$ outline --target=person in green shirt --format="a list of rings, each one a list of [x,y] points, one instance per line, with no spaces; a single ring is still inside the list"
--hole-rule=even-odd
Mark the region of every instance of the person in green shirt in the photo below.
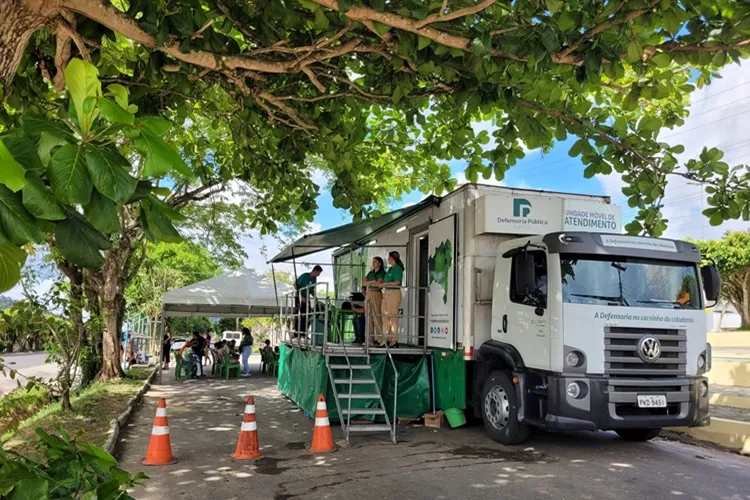
[[[385,340],[390,348],[398,348],[399,311],[402,297],[400,288],[403,282],[403,276],[405,268],[398,252],[393,251],[388,254],[388,262],[390,266],[385,276],[379,286],[383,289],[383,301],[382,305],[383,325],[383,329]],[[385,347],[384,344],[379,347]]]
[[[367,288],[366,297],[366,308],[368,313],[369,333],[376,344],[380,345],[385,342],[382,333],[382,322],[381,320],[383,295],[380,286],[386,275],[384,263],[382,257],[374,257],[372,263],[372,268],[361,284]]]
[[[314,291],[315,287],[310,285],[315,285],[319,276],[322,272],[322,267],[316,264],[310,272],[304,273],[296,279],[294,287],[298,292],[295,300],[297,313],[297,322],[296,331],[294,335],[296,337],[299,332],[303,332],[307,330],[307,317],[303,318],[303,314],[308,312],[308,300],[311,293],[314,297]],[[312,307],[310,304],[309,309],[312,313]]]

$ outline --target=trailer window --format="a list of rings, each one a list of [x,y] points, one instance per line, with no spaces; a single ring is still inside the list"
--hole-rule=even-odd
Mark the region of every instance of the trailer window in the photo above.
[[[522,258],[522,254],[514,256],[511,265],[510,301],[516,303],[546,309],[547,301],[547,266],[546,255],[544,251],[535,250],[528,252],[529,258],[534,262],[534,274],[536,285],[534,289],[522,294],[517,293],[516,288],[516,277],[515,275],[516,261]]]

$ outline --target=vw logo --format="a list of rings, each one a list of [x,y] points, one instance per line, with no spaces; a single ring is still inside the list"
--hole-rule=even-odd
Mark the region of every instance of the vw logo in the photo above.
[[[640,339],[637,348],[638,356],[645,362],[650,363],[655,361],[661,356],[661,345],[659,340],[655,337],[647,335]]]

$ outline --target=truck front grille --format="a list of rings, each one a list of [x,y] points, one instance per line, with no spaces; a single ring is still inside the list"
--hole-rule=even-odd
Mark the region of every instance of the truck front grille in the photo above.
[[[686,372],[686,345],[687,337],[686,330],[645,328],[617,327],[605,327],[605,375],[616,376],[684,376]],[[640,340],[647,335],[653,336],[661,342],[661,356],[653,362],[644,362],[638,355],[638,345]]]

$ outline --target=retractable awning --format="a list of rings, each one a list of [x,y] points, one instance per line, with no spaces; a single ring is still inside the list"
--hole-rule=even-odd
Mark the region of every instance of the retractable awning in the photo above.
[[[346,245],[360,245],[365,244],[377,233],[420,211],[425,207],[434,204],[439,198],[432,195],[415,205],[390,212],[366,221],[347,224],[309,235],[305,235],[286,247],[268,262],[275,263],[282,262],[321,251]]]
[[[273,279],[259,275],[252,269],[240,269],[182,288],[169,291],[162,297],[165,316],[216,317],[230,317],[271,316],[279,313],[279,309]],[[280,296],[293,291],[291,286],[277,282],[276,286]]]

